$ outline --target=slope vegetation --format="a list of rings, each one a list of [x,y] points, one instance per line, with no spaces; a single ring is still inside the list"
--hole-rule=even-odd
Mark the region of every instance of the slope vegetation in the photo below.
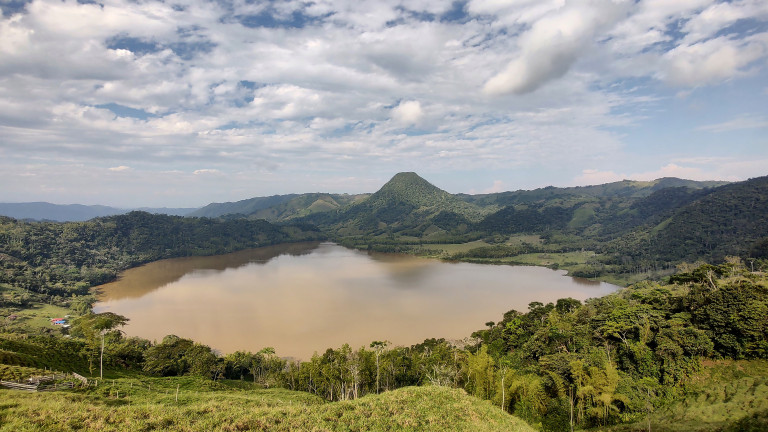
[[[679,209],[658,231],[650,248],[650,253],[667,259],[679,257],[690,260],[702,258],[717,262],[727,255],[739,255],[746,256],[758,241],[768,237],[768,225],[765,220],[768,215],[768,176],[745,181],[717,188],[711,193]]]
[[[186,378],[152,380],[122,379],[72,393],[35,394],[0,390],[3,400],[1,431],[97,430],[114,431],[163,430],[204,431],[218,430],[227,431],[265,430],[272,431],[505,431],[529,432],[535,430],[519,419],[509,415],[485,401],[469,396],[462,390],[439,387],[409,387],[351,401],[329,403],[306,393],[279,389],[261,390],[236,390],[223,385]],[[177,384],[180,395],[176,401]]]
[[[367,199],[336,214],[333,218],[321,222],[345,233],[354,234],[377,234],[384,230],[395,232],[411,229],[420,234],[434,226],[438,229],[455,228],[476,221],[492,211],[464,201],[453,195],[434,186],[413,172],[406,172],[397,174],[379,190]]]
[[[307,193],[301,194],[276,195],[267,197],[258,197],[235,202],[219,203],[212,203],[187,215],[191,217],[207,217],[212,218],[228,216],[246,217],[250,219],[264,219],[271,222],[286,221],[294,218],[306,216],[311,214],[325,212],[341,208],[366,197],[366,194],[357,195],[320,193]]]

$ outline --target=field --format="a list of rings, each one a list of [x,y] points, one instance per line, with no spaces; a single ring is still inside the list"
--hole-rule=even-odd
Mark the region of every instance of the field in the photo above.
[[[534,431],[526,423],[505,413],[488,402],[469,396],[462,390],[439,387],[410,387],[348,401],[329,403],[311,394],[280,389],[247,389],[245,383],[215,383],[188,377],[174,378],[142,378],[107,380],[94,387],[68,392],[34,393],[0,390],[0,431],[110,430],[119,431],[164,430],[197,431],[221,430],[226,431],[255,430],[286,431],[350,431],[357,430],[380,431],[392,430],[413,431]]]

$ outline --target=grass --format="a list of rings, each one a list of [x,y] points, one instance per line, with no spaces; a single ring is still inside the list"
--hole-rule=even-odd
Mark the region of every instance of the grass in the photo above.
[[[0,364],[0,380],[9,381],[21,381],[32,376],[43,375],[51,375],[49,370],[37,368]]]
[[[184,431],[228,431],[251,430],[292,431],[511,431],[527,432],[534,430],[523,421],[507,414],[489,403],[467,395],[462,390],[437,387],[410,387],[349,401],[328,403],[310,394],[280,389],[237,389],[221,383],[208,383],[188,377],[181,378],[123,379],[103,382],[97,387],[67,392],[32,393],[0,389],[0,431],[106,430],[111,431],[173,430]],[[180,388],[178,403],[175,394],[177,384]]]
[[[502,264],[543,266],[561,269],[571,272],[578,270],[588,264],[589,260],[594,260],[598,255],[592,251],[579,251],[577,252],[541,252],[525,254],[501,258],[468,258],[463,261],[488,264]],[[424,244],[419,246],[419,255],[432,258],[443,258],[450,257],[457,253],[466,252],[472,249],[492,245],[481,240],[458,244]],[[629,274],[603,273],[598,280],[620,286],[628,286],[642,280],[648,279],[650,275],[645,273]],[[518,246],[524,243],[533,244],[541,244],[541,236],[531,235],[513,235],[505,243],[511,246]]]
[[[685,396],[650,415],[651,431],[690,432],[721,431],[768,431],[768,360],[737,361],[723,360],[705,362],[704,367],[685,387]],[[644,431],[648,430],[648,419],[634,424],[616,426],[608,430],[615,432]]]
[[[58,331],[59,326],[54,326],[50,321],[51,318],[62,318],[72,312],[68,309],[63,307],[41,303],[34,303],[31,307],[25,308],[14,308],[12,314],[18,317],[13,321],[5,323],[10,328],[19,328],[25,332],[36,332],[40,329],[57,329]]]
[[[568,224],[568,228],[573,228],[584,227],[592,224],[595,216],[595,210],[596,204],[586,204],[576,209],[571,220]]]
[[[472,249],[480,247],[491,246],[490,244],[480,240],[465,243],[443,244],[423,244],[419,246],[420,249],[425,250],[433,251],[438,253],[438,255],[442,252],[451,255],[457,253],[466,252]]]
[[[596,253],[592,251],[585,251],[581,252],[549,253],[534,253],[518,255],[508,259],[517,263],[533,265],[548,266],[556,265],[560,268],[566,268],[573,266],[584,264],[591,258],[595,257]]]

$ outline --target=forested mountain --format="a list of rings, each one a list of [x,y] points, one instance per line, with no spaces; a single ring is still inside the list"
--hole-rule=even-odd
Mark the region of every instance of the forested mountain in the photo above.
[[[63,205],[44,202],[28,202],[26,203],[0,203],[0,215],[22,220],[29,219],[29,220],[66,222],[75,221],[86,221],[94,218],[128,213],[134,210],[160,214],[183,216],[195,210],[194,208],[155,208],[145,207],[137,209],[126,209],[97,205],[87,205],[75,204]]]
[[[263,220],[220,220],[205,218],[187,218],[138,212],[132,212],[127,214],[98,218],[85,222],[56,223],[52,222],[23,222],[0,216],[0,282],[30,293],[67,297],[73,294],[86,294],[90,286],[106,282],[116,277],[118,272],[136,265],[164,258],[184,256],[221,254],[238,250],[286,242],[322,239],[323,235],[311,227],[277,226]]]
[[[451,194],[436,187],[411,171],[397,174],[378,191],[370,195],[306,194],[259,197],[232,203],[213,203],[188,216],[262,219],[273,221],[297,220],[317,225],[333,236],[373,236],[398,234],[432,240],[463,235],[473,237],[494,234],[545,234],[560,231],[605,241],[627,233],[631,229],[651,222],[657,224],[663,216],[726,182],[701,182],[672,178],[663,178],[648,182],[624,181],[592,186],[559,188],[549,187],[534,190],[475,195]]]
[[[213,203],[207,205],[189,214],[190,217],[217,217],[232,214],[247,216],[257,211],[281,204],[297,196],[297,194],[290,194],[286,195],[276,195],[265,197],[257,197],[235,202]]]
[[[337,209],[367,197],[367,194],[356,194],[305,193],[300,194],[277,195],[266,197],[258,197],[235,202],[221,203],[213,203],[189,214],[190,217],[218,217],[225,216],[229,218],[244,217],[252,219],[262,219],[273,222],[280,221],[285,221],[295,218]]]
[[[646,197],[659,190],[676,187],[684,187],[694,189],[712,188],[728,184],[728,182],[718,181],[696,181],[668,177],[649,181],[638,181],[626,180],[598,185],[559,188],[552,186],[531,190],[523,190],[486,194],[469,195],[465,194],[456,195],[464,200],[481,206],[490,205],[506,206],[521,204],[542,204],[549,202],[567,201],[576,198],[637,198]]]
[[[746,256],[757,253],[758,243],[768,240],[768,177],[762,177],[720,187],[675,210],[671,216],[648,230],[648,253],[666,260],[681,259],[691,260],[700,259],[716,262],[721,260],[727,255]]]
[[[493,208],[483,208],[464,201],[451,194],[436,187],[413,172],[404,172],[396,175],[376,192],[369,197],[345,208],[315,217],[309,217],[303,220],[316,224],[340,235],[374,235],[398,232],[405,234],[412,233],[418,235],[429,234],[436,231],[460,228],[464,230],[470,223],[479,221],[482,216],[491,212]]]

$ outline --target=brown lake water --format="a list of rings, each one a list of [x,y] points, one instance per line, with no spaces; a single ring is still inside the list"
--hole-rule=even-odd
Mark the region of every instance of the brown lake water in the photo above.
[[[615,285],[568,277],[563,272],[540,267],[488,265],[446,262],[403,255],[370,254],[327,243],[305,243],[273,246],[210,257],[197,257],[163,260],[126,271],[118,281],[100,286],[95,312],[111,311],[128,317],[131,321],[122,329],[129,335],[160,341],[168,333],[189,338],[226,353],[242,350],[255,352],[264,347],[274,347],[278,355],[307,359],[313,354],[348,343],[355,349],[376,340],[387,340],[396,345],[411,345],[429,338],[461,339],[482,328],[487,321],[499,321],[504,312],[514,309],[525,312],[530,301],[553,302],[560,298],[571,297],[581,300],[604,295],[617,289]]]

